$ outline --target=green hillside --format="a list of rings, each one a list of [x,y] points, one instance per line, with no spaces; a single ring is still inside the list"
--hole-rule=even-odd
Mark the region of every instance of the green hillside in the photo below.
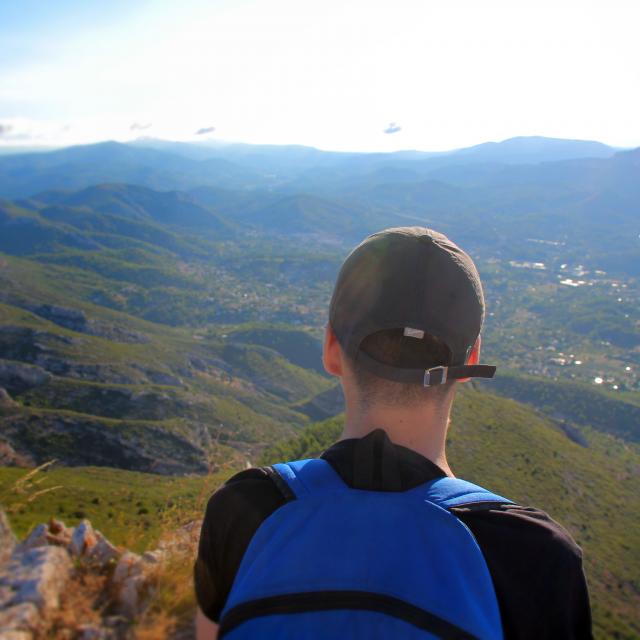
[[[461,392],[456,400],[448,443],[450,464],[457,475],[486,486],[522,504],[542,508],[566,527],[584,550],[584,561],[592,598],[595,629],[598,638],[636,638],[640,636],[640,598],[638,586],[640,571],[640,543],[630,532],[637,530],[640,505],[640,448],[591,428],[579,427],[584,444],[578,444],[567,436],[561,427],[545,415],[517,402],[468,388]],[[337,417],[306,428],[301,434],[270,449],[263,459],[264,463],[316,455],[338,438],[342,428],[342,417]]]
[[[341,262],[356,241],[382,227],[419,224],[441,229],[471,253],[483,278],[487,303],[482,359],[499,366],[495,381],[465,385],[457,405],[450,441],[451,459],[459,473],[522,501],[540,506],[564,523],[584,548],[599,637],[640,638],[638,517],[640,412],[640,287],[637,255],[640,149],[621,152],[594,142],[520,138],[447,153],[332,153],[301,147],[210,146],[144,141],[129,145],[106,143],[1,159],[0,232],[0,497],[19,533],[55,514],[72,523],[87,514],[109,537],[140,549],[153,542],[163,528],[198,516],[208,493],[228,474],[258,460],[297,457],[319,452],[340,434],[341,389],[321,368],[321,342],[332,287]],[[38,476],[47,491],[32,499],[14,488],[24,470],[56,458],[59,464]]]

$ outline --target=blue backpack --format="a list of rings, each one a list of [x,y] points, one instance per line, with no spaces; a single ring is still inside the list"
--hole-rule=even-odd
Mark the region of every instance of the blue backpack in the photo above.
[[[256,639],[347,639],[351,638],[424,640],[432,638],[493,640],[503,638],[499,608],[492,580],[481,550],[471,532],[449,509],[456,506],[480,503],[511,503],[506,499],[461,479],[443,477],[403,492],[369,491],[349,488],[329,463],[320,458],[274,465],[276,481],[284,481],[295,497],[270,515],[256,531],[243,558],[221,617],[220,636],[227,640]]]

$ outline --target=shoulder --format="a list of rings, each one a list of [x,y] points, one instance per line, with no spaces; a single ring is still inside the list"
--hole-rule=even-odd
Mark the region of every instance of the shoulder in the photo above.
[[[557,559],[562,558],[569,562],[575,561],[580,565],[582,558],[582,551],[567,530],[544,511],[533,507],[527,507],[515,504],[508,504],[486,509],[463,507],[452,509],[456,516],[468,525],[474,534],[487,544],[501,545],[507,539],[518,549],[530,550],[526,555],[532,555],[536,552],[545,552],[545,557]]]
[[[271,479],[269,468],[251,468],[235,475],[226,482],[209,498],[202,526],[194,572],[194,584],[199,607],[208,618],[217,621],[227,598],[245,552],[255,532],[269,515],[285,503],[285,498]]]
[[[273,472],[267,467],[246,469],[234,475],[215,491],[208,501],[204,521],[211,525],[221,525],[232,526],[239,519],[246,521],[262,520],[285,502],[285,498],[273,479]]]
[[[493,580],[502,615],[505,637],[532,638],[563,638],[574,639],[591,637],[591,618],[588,589],[582,565],[582,551],[567,530],[542,510],[518,505],[498,505],[490,508],[461,507],[451,510],[470,529],[483,553]]]

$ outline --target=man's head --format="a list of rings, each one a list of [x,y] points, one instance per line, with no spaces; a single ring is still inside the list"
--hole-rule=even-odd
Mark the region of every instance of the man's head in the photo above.
[[[357,389],[360,400],[367,403],[410,404],[448,396],[453,391],[454,381],[476,376],[491,377],[496,368],[478,364],[480,342],[479,336],[484,314],[484,302],[479,276],[471,258],[444,235],[422,227],[404,227],[386,230],[370,236],[353,250],[343,264],[332,296],[324,359],[328,371],[343,378],[343,382]]]

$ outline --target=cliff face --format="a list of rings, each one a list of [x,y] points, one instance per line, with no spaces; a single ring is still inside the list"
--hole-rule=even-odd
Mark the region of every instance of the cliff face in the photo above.
[[[17,542],[4,513],[0,510],[0,636],[14,640],[30,640],[47,637],[93,640],[112,640],[137,637],[172,638],[192,636],[193,604],[182,610],[181,616],[172,616],[170,610],[158,605],[159,594],[166,592],[168,580],[181,580],[181,588],[191,590],[191,581],[183,569],[190,570],[200,528],[200,522],[192,522],[164,538],[157,548],[140,555],[115,546],[85,519],[72,529],[57,520],[36,526],[23,542]],[[181,566],[183,571],[175,571],[175,566]]]

